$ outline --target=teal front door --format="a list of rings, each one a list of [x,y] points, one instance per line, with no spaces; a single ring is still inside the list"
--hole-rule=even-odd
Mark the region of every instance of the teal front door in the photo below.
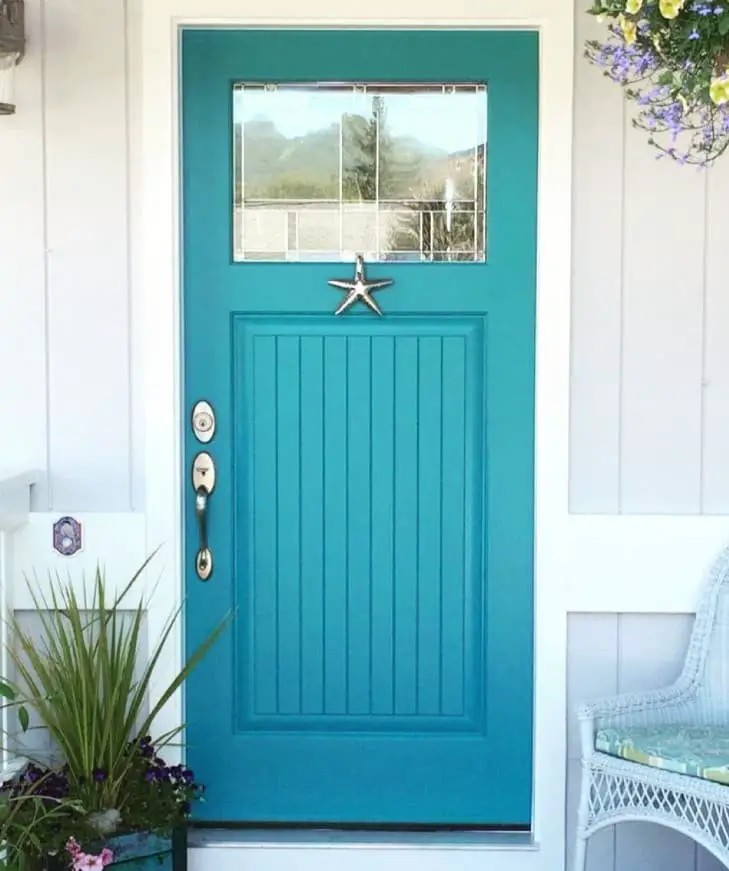
[[[186,687],[187,759],[208,790],[197,819],[245,824],[411,827],[528,827],[532,803],[533,477],[538,38],[533,32],[365,30],[187,30],[182,39],[183,246],[186,643],[192,650],[230,608],[235,619]],[[381,315],[363,297],[329,281],[354,279],[356,256],[362,255],[366,280],[393,282],[371,293]],[[215,487],[206,490],[204,463],[215,463]]]

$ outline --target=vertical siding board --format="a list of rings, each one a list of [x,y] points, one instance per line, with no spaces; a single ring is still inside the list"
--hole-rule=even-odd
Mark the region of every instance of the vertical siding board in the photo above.
[[[697,845],[696,867],[696,871],[726,871],[726,866],[717,859],[703,847]]]
[[[578,703],[616,694],[618,690],[617,650],[618,646],[618,617],[614,614],[571,614],[568,621],[567,704],[567,777],[566,820],[567,868],[571,868],[581,778],[579,737],[575,712]],[[611,827],[596,833],[588,842],[587,871],[614,871],[614,855],[615,833]]]
[[[49,319],[50,371],[49,375],[50,451],[54,506],[71,505],[76,509],[116,510],[130,507],[130,399],[127,198],[126,14],[124,0],[99,4],[93,0],[54,0],[46,5],[45,113],[47,136],[47,219],[49,254]]]
[[[625,691],[640,691],[666,685],[676,678],[684,660],[693,620],[691,615],[599,614],[571,614],[568,623],[568,747],[566,813],[567,869],[573,855],[576,818],[579,799],[580,766],[573,710],[577,702]],[[587,871],[619,871],[624,868],[647,871],[715,871],[715,861],[689,839],[670,830],[655,825],[635,823],[602,830],[589,840]]]
[[[729,334],[729,249],[726,239],[727,215],[729,208],[729,156],[725,155],[708,174],[706,262],[706,302],[705,325],[703,447],[704,453],[702,489],[703,493],[702,511],[710,514],[729,513],[729,464],[727,460],[727,446],[729,442],[729,344],[726,339]]]
[[[130,422],[130,508],[134,511],[142,511],[145,505],[144,456],[144,373],[140,363],[142,352],[142,333],[134,329],[137,313],[137,308],[141,309],[142,265],[141,255],[142,237],[140,222],[131,217],[142,214],[143,202],[142,167],[142,32],[143,0],[126,0],[126,96],[127,118],[127,200],[128,254],[130,294],[129,318]]]
[[[45,468],[47,460],[46,367],[45,331],[46,305],[45,242],[44,225],[45,203],[43,162],[44,156],[42,57],[43,43],[42,0],[26,0],[26,27],[30,37],[25,58],[18,68],[16,94],[18,109],[16,116],[2,118],[0,137],[0,164],[2,171],[0,202],[0,296],[4,315],[0,320],[0,370],[4,375],[2,387],[3,408],[20,424],[20,429],[11,427],[1,443],[3,452],[2,465],[11,468]],[[47,508],[45,494],[40,494],[36,508]]]
[[[567,755],[570,760],[580,760],[579,730],[575,712],[580,703],[612,695],[618,692],[617,654],[618,636],[618,622],[616,614],[571,614],[568,621],[568,646],[569,656],[567,666]]]
[[[667,686],[675,681],[679,674],[685,659],[694,618],[690,615],[676,614],[624,614],[619,616],[619,692],[640,692]]]
[[[584,513],[616,513],[619,506],[619,417],[620,395],[621,260],[623,142],[623,99],[620,90],[582,57],[583,41],[600,35],[605,30],[584,12],[591,4],[586,0],[577,0],[573,188],[573,244],[572,291],[571,452],[570,494],[571,510]]]
[[[644,691],[669,684],[677,677],[684,660],[692,619],[685,615],[620,615],[618,639],[618,679],[620,692]],[[696,844],[685,836],[662,826],[641,823],[616,826],[616,868],[639,868],[650,871],[693,871],[696,860]],[[645,865],[650,856],[650,866]]]
[[[626,513],[694,513],[700,510],[702,344],[703,340],[703,278],[705,187],[703,175],[667,160],[657,160],[643,132],[631,129],[626,132],[624,243],[624,306],[621,444],[621,510]]]

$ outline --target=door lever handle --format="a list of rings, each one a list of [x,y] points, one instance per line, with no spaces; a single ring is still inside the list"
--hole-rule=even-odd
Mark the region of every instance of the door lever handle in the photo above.
[[[192,481],[195,492],[195,513],[199,535],[199,547],[195,559],[195,570],[200,580],[205,581],[209,580],[213,570],[213,558],[208,539],[208,513],[209,499],[215,485],[215,466],[212,458],[207,452],[201,452],[194,458],[192,470]]]
[[[200,536],[200,545],[202,550],[208,550],[207,527],[207,512],[208,498],[209,494],[207,488],[201,485],[196,491],[195,510]]]

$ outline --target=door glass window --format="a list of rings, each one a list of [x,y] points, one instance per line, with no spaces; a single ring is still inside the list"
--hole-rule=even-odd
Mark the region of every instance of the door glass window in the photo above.
[[[484,261],[486,256],[485,187],[487,93],[484,84],[237,84],[233,93],[234,169],[234,256],[236,260],[301,261],[351,260],[358,252],[368,260],[397,261]]]

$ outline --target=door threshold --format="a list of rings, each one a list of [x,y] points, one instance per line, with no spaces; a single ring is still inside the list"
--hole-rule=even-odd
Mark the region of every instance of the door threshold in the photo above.
[[[455,831],[446,829],[433,831],[340,830],[328,829],[263,829],[197,828],[193,826],[188,833],[188,844],[190,848],[322,848],[412,849],[485,850],[538,850],[538,845],[530,832],[480,831]]]

